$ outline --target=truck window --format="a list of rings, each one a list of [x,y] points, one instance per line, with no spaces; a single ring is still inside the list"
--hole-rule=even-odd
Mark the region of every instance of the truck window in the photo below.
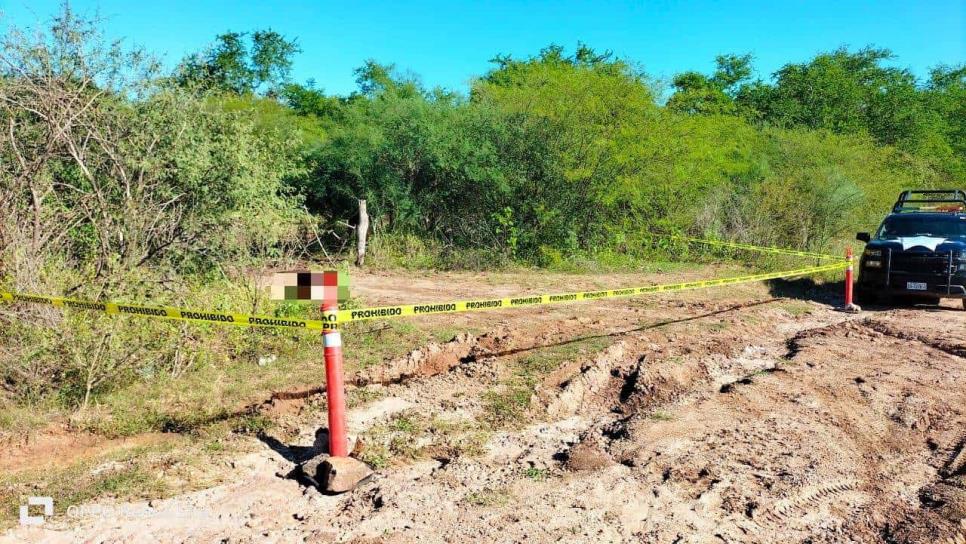
[[[889,238],[919,236],[944,237],[966,237],[966,217],[953,215],[945,216],[898,215],[886,219],[881,226],[876,238]]]

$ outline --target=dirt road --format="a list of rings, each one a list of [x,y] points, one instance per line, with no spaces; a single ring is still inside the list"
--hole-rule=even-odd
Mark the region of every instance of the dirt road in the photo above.
[[[358,373],[356,395],[367,400],[351,410],[350,428],[361,434],[361,456],[379,467],[375,476],[351,493],[326,497],[288,477],[298,461],[314,453],[315,433],[324,420],[290,414],[301,436],[292,443],[263,435],[257,451],[236,460],[229,483],[192,494],[146,503],[100,503],[52,520],[40,528],[18,528],[0,541],[57,542],[445,542],[866,543],[966,542],[966,314],[959,305],[873,310],[854,316],[833,312],[831,293],[799,284],[759,285],[586,305],[483,314],[472,323],[482,335],[462,335],[447,344],[425,346],[407,356]],[[400,289],[429,301],[487,291],[477,277],[397,282],[391,293],[398,300]],[[386,278],[367,277],[356,288],[378,303]],[[458,328],[469,323],[467,314],[423,318]]]

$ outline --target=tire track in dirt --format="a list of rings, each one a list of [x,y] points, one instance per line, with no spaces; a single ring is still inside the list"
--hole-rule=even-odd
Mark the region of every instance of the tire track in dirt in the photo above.
[[[775,523],[781,523],[792,516],[800,516],[805,513],[805,509],[814,508],[825,502],[833,500],[838,496],[844,493],[855,490],[860,483],[852,478],[844,478],[820,484],[807,486],[792,497],[777,501],[768,512],[769,520]]]
[[[923,343],[931,348],[959,357],[966,357],[966,342],[961,342],[951,341],[947,339],[938,339],[932,336],[910,331],[905,331],[893,324],[872,318],[868,318],[858,322],[862,325],[880,333],[902,340],[911,340]]]
[[[807,510],[826,500],[834,501],[837,497],[849,492],[856,493],[860,482],[851,477],[844,479],[833,479],[825,484],[809,485],[800,485],[792,489],[787,496],[776,501],[766,517],[773,522],[779,521],[787,522],[790,518],[803,517]],[[848,321],[801,331],[787,340],[787,348],[786,359],[792,361],[802,356],[802,352],[810,350],[827,343],[833,337],[852,340],[864,340],[875,341],[876,333],[883,334],[873,329],[864,332],[865,325]],[[855,444],[866,443],[861,450],[869,453],[862,455],[876,455],[883,461],[882,452],[876,453],[883,443],[881,438],[873,436],[862,438],[861,426],[850,423],[846,414],[840,414],[827,421],[834,427],[847,429],[848,436],[861,439]],[[746,377],[730,383],[751,386],[756,382],[753,377]],[[876,466],[871,469],[863,468],[862,473],[868,472],[874,480],[876,476]],[[860,503],[869,495],[865,493],[861,493],[853,502]],[[849,514],[842,518],[843,523],[850,523],[853,515]],[[959,465],[960,449],[951,464]],[[826,403],[834,403],[836,399],[833,394],[831,398],[821,400]],[[724,387],[721,391],[728,392],[738,391],[733,387]],[[918,540],[913,538],[906,541],[913,542]],[[873,484],[872,489],[877,491],[877,486]],[[612,451],[612,456],[621,457]],[[623,438],[633,440],[633,436]],[[629,426],[626,420],[622,425]],[[834,468],[833,464],[827,467]]]
[[[966,475],[966,430],[957,441],[958,445],[954,447],[954,452],[946,466],[942,470],[941,474],[945,477],[949,478],[958,475]]]
[[[878,383],[871,388],[891,398],[893,409],[884,412],[898,428],[912,430],[898,433],[878,449],[866,448],[873,456],[864,467],[864,473],[868,475],[870,488],[877,497],[895,497],[892,502],[879,500],[868,510],[876,523],[854,519],[850,522],[853,528],[864,526],[878,533],[885,542],[936,542],[952,530],[951,524],[966,514],[966,486],[950,486],[945,474],[956,461],[963,441],[962,430],[966,423],[963,412],[966,401],[963,391],[963,366],[955,326],[951,329],[942,326],[923,331],[920,319],[906,311],[900,310],[849,323],[850,333],[866,337],[870,341],[885,340],[889,348],[883,351],[883,355],[891,353],[896,359],[886,356],[878,358],[883,364],[871,368],[871,378],[881,378],[893,383],[885,387]],[[908,357],[919,365],[916,373],[896,372],[896,363]],[[874,400],[876,394],[869,390],[865,372],[855,379],[864,396]],[[917,478],[917,482],[911,481],[897,497],[893,481]],[[911,508],[900,496],[904,495],[919,504],[919,508]],[[926,448],[914,448],[917,442],[926,444]],[[923,348],[917,349],[909,341],[918,343]],[[938,447],[942,443],[949,444],[948,448]]]

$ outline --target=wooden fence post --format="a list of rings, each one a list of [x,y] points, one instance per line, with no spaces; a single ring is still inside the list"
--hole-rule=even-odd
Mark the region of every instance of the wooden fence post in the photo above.
[[[356,266],[363,266],[366,250],[366,244],[369,225],[369,218],[366,207],[366,200],[360,198],[359,203],[359,220],[357,228],[357,253]]]

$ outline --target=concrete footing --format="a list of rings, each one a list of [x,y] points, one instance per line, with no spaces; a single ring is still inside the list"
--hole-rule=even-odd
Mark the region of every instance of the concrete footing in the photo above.
[[[837,311],[848,313],[857,313],[861,312],[861,307],[853,303],[851,303],[846,305],[836,308],[836,312]]]
[[[333,457],[326,454],[322,454],[305,462],[301,466],[301,472],[306,479],[321,491],[328,493],[343,493],[353,489],[373,474],[372,469],[363,462],[351,457]]]

